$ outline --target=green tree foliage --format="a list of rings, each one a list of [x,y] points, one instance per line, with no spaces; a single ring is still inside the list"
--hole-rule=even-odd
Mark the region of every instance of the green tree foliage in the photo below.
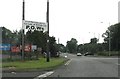
[[[42,49],[43,52],[47,52],[47,32],[43,33],[43,31],[38,31],[34,30],[36,31],[31,32],[33,31],[28,31],[26,34],[26,43],[28,43],[32,44],[37,45],[37,47],[43,48]],[[48,37],[49,39],[49,50],[51,54],[52,57],[56,56],[56,55],[58,51],[56,42],[55,37],[51,36],[53,37]]]
[[[114,51],[120,51],[120,23],[119,23],[112,25],[109,27],[108,28],[104,34],[103,33],[104,41],[107,45],[108,47],[109,43],[109,38],[110,40],[111,50]],[[107,47],[107,49],[108,49],[108,48]]]
[[[81,45],[78,45],[77,50],[77,52],[79,52],[83,53],[84,49],[84,48],[83,44],[79,44]]]
[[[40,47],[44,50],[46,50],[46,47],[47,35],[41,31],[38,31],[34,30],[36,31],[31,32],[33,31],[28,31],[26,34],[26,38],[25,43],[36,45],[38,46],[36,47]]]
[[[49,37],[49,49],[52,57],[55,57],[56,56],[58,51],[56,42],[55,37]]]
[[[73,38],[69,41],[67,41],[67,45],[66,45],[68,52],[72,53],[76,53],[77,51],[77,40],[74,38]]]
[[[2,28],[2,43],[10,43],[12,38],[12,32],[8,29],[4,27],[1,27],[0,28]]]
[[[66,52],[66,47],[62,44],[57,44],[58,50],[61,52]]]
[[[18,30],[12,32],[8,29],[4,27],[1,27],[0,28],[2,28],[2,43],[6,44],[7,43],[15,45],[21,44],[21,32],[16,31]]]
[[[95,44],[99,41],[98,40],[97,38],[91,38],[90,44],[91,42],[91,44]]]
[[[17,45],[21,45],[21,40],[22,42],[21,38],[22,36],[20,35],[22,35],[21,31],[16,31],[18,30],[14,31],[13,30],[12,36],[14,37],[11,37],[15,40],[12,41],[12,44]]]
[[[94,54],[98,52],[99,51],[103,51],[104,49],[102,44],[96,42],[98,41],[97,38],[91,38],[90,41],[90,43],[87,43],[78,45],[78,49],[77,47],[78,52],[80,52],[84,54],[84,53],[88,52],[92,54]]]
[[[97,43],[98,39],[96,38],[91,38],[90,44],[88,45],[89,49],[87,50],[94,54],[95,53],[98,51],[98,44]]]

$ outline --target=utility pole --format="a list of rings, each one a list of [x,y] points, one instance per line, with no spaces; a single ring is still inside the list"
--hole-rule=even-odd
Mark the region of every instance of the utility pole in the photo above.
[[[22,5],[23,10],[22,13],[23,11],[22,16],[22,60],[24,60],[24,26],[25,14],[24,16],[25,12],[25,0],[23,0],[23,7]]]
[[[111,45],[111,39],[110,35],[110,31],[109,29],[108,35],[109,39],[108,37],[108,43],[109,47],[108,51],[109,49],[109,55],[110,57]],[[110,26],[110,21],[109,23],[109,28]],[[102,21],[101,23],[103,23]]]
[[[47,0],[47,14],[46,12],[47,18],[46,16],[47,20],[46,18],[47,22],[48,29],[47,40],[47,55],[46,59],[47,57],[46,61],[49,62],[50,61],[50,57],[49,46],[49,0]]]
[[[108,33],[109,37],[109,55],[110,57],[111,45],[111,40],[110,33],[110,29],[109,31],[109,35]],[[110,26],[110,21],[109,23],[109,28]]]
[[[58,43],[59,45],[59,41],[60,41],[58,37]]]

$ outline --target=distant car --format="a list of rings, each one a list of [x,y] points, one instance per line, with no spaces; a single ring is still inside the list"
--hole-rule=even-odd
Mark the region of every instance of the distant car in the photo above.
[[[77,53],[77,56],[82,56],[82,54],[81,53]]]
[[[67,58],[67,56],[64,57]]]
[[[56,57],[59,57],[60,56],[60,52],[56,52]]]
[[[85,56],[90,55],[94,55],[92,53],[88,52],[83,55]]]

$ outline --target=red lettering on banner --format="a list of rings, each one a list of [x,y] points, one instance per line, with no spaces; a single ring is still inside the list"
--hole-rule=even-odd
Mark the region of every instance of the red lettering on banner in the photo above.
[[[14,46],[11,47],[11,52],[16,53],[20,52],[20,47]]]

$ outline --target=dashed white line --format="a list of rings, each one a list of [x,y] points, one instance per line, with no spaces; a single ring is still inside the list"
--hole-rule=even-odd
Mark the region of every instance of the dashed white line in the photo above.
[[[45,74],[40,75],[33,79],[38,79],[47,77],[54,73],[54,71],[48,71],[50,72],[46,72]]]
[[[65,65],[69,65],[72,60],[71,58],[66,64],[65,62]]]

